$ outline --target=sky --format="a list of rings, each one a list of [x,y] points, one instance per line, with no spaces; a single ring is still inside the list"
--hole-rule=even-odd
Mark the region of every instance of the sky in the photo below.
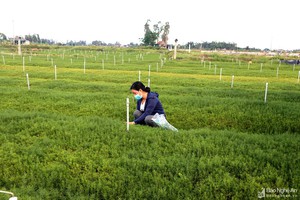
[[[10,1],[6,0],[0,3],[0,33],[4,33],[7,37],[39,34],[41,38],[52,39],[58,42],[75,41],[83,40],[89,43],[95,40],[99,40],[108,43],[120,42],[121,44],[140,43],[140,38],[144,38],[144,25],[149,18],[151,29],[153,24],[170,22],[169,44],[174,44],[174,40],[178,39],[178,44],[185,44],[189,42],[220,42],[237,43],[237,47],[253,47],[262,49],[267,48],[272,49],[284,49],[289,50],[300,49],[300,19],[299,15],[300,5],[300,0],[186,0],[182,1],[156,0],[147,1],[141,0],[78,0],[74,1],[54,0],[18,0]]]

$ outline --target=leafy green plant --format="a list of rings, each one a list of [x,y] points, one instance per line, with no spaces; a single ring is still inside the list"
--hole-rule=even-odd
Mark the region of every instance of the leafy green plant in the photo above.
[[[300,94],[295,72],[299,70],[299,65],[295,70],[282,64],[280,77],[276,77],[276,68],[270,63],[265,63],[261,73],[259,62],[267,58],[255,57],[250,70],[243,60],[240,66],[235,56],[208,54],[212,65],[201,63],[198,53],[177,52],[183,59],[175,61],[168,58],[168,53],[161,50],[143,49],[128,49],[85,47],[44,47],[36,46],[39,50],[31,53],[30,47],[24,54],[26,66],[23,72],[22,57],[13,54],[15,50],[3,47],[1,51],[6,60],[5,65],[0,63],[1,74],[0,79],[0,142],[0,189],[13,191],[19,199],[255,199],[261,188],[292,188],[299,189],[299,109]],[[141,71],[141,80],[147,84],[149,64],[151,67],[151,90],[159,93],[169,122],[180,130],[175,132],[142,126],[131,126],[129,132],[126,131],[126,97],[132,96],[129,89],[131,83],[138,79],[138,71]],[[265,81],[269,82],[268,102],[264,103]],[[130,112],[134,111],[136,102],[130,97]],[[31,89],[28,91],[25,74],[30,76]],[[57,66],[57,80],[54,79],[54,69],[51,58]],[[235,76],[234,88],[230,87],[232,73]],[[220,81],[219,71],[222,66],[224,73]],[[86,62],[86,72],[82,71],[84,58]],[[103,70],[102,60],[106,62]],[[217,64],[217,73],[213,72]]]

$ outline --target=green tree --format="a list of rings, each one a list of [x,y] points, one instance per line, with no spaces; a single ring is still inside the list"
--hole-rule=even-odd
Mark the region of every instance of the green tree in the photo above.
[[[231,50],[236,49],[236,43],[217,42],[213,41],[214,42],[205,42],[199,43],[189,42],[184,46],[188,47],[190,45],[191,48],[193,49],[197,48],[195,49],[199,49],[201,48],[210,50],[219,49],[224,49]]]
[[[157,22],[159,23],[153,25],[153,32],[150,28],[150,25],[148,24],[152,21],[150,21],[149,18],[144,26],[144,30],[145,34],[143,39],[142,40],[143,44],[147,46],[150,45],[150,46],[154,46],[156,44],[159,37],[161,33],[164,29],[164,27],[165,26],[161,25],[161,22]]]
[[[32,43],[41,43],[41,40],[39,34],[35,34],[31,35],[25,35],[25,39],[31,42]]]
[[[168,36],[170,27],[169,22],[166,22],[164,26],[163,27],[162,41],[166,44],[168,43]]]

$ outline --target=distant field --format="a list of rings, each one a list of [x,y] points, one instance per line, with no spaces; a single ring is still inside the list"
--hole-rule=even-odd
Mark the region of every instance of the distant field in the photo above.
[[[171,60],[172,52],[165,50],[119,48],[75,47],[63,47],[57,48],[46,46],[24,47],[22,56],[17,55],[15,48],[1,46],[0,51],[0,138],[1,142],[0,151],[0,190],[13,191],[20,200],[25,199],[256,199],[264,187],[267,195],[272,194],[269,189],[297,189],[289,194],[299,199],[300,181],[300,134],[300,84],[298,78],[300,66],[286,65],[279,62],[280,57],[268,57],[249,55],[223,55],[215,53],[209,53],[178,51],[177,60]],[[130,126],[129,132],[126,131],[126,97],[130,97],[130,113],[134,111],[135,103],[129,88],[132,82],[138,80],[140,72],[140,80],[147,85],[149,76],[151,90],[157,92],[166,112],[168,121],[180,131],[176,132],[141,126]],[[27,84],[26,73],[30,82],[30,91]],[[265,97],[266,82],[268,85],[268,91]],[[6,196],[0,194],[0,200]],[[275,195],[282,195],[276,191]]]

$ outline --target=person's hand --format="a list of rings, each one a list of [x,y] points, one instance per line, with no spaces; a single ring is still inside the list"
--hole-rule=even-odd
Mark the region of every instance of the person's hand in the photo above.
[[[133,122],[129,122],[130,125],[134,125],[135,124],[134,120]]]

